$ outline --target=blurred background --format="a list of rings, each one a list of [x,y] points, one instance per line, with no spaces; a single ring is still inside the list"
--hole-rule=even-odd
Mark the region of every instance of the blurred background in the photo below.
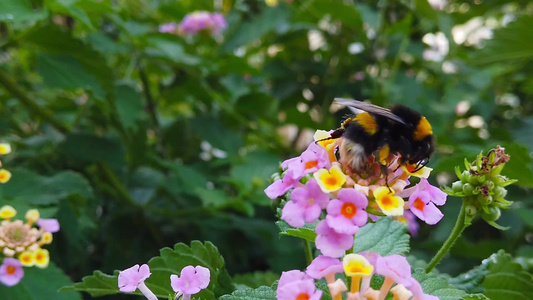
[[[334,97],[354,98],[385,106],[399,102],[421,112],[431,122],[436,139],[436,151],[429,165],[434,169],[431,183],[445,186],[455,180],[454,167],[500,144],[512,156],[503,173],[519,182],[511,187],[507,199],[515,202],[510,210],[504,211],[498,223],[512,228],[501,232],[480,221],[470,226],[439,268],[454,275],[478,264],[498,249],[504,249],[524,262],[533,257],[533,100],[533,35],[533,4],[529,1],[473,0],[327,1],[195,0],[173,1],[125,0],[1,0],[0,5],[0,141],[11,143],[14,152],[2,157],[2,165],[14,174],[9,182],[0,186],[0,205],[9,204],[21,211],[38,207],[42,216],[58,218],[62,228],[49,248],[53,265],[47,270],[34,270],[38,276],[56,276],[59,286],[69,285],[98,269],[107,273],[149,260],[160,248],[197,240],[213,242],[224,257],[230,275],[270,270],[274,279],[280,271],[305,267],[303,247],[299,239],[278,236],[276,210],[263,192],[282,160],[298,155],[311,141],[315,129],[336,129],[349,111],[331,104]],[[412,238],[411,255],[428,261],[448,235],[456,219],[461,199],[451,197],[444,209],[445,218],[436,226],[421,225],[418,236]],[[220,12],[225,20],[218,28],[192,33],[179,26],[185,16],[196,11]],[[59,299],[81,299],[77,293],[63,293]],[[20,284],[31,290],[31,276]]]

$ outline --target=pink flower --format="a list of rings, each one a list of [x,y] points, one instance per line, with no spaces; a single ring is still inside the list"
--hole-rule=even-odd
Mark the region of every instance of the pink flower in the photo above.
[[[205,31],[212,34],[217,35],[221,33],[222,29],[226,27],[227,25],[222,14],[218,13],[210,13],[206,11],[199,11],[186,15],[179,25],[180,30],[187,34],[196,34],[201,31]]]
[[[415,215],[420,219],[430,225],[433,225],[439,222],[443,217],[442,213],[435,205],[431,200],[431,196],[427,191],[419,190],[417,184],[415,192],[411,194],[408,201],[411,212]]]
[[[367,223],[368,215],[364,210],[368,205],[368,199],[363,193],[351,188],[343,188],[337,193],[338,200],[336,199],[330,201],[327,207],[327,213],[326,220],[329,226],[334,229],[337,233],[346,234],[350,234],[352,235],[358,232],[359,228]]]
[[[186,295],[191,296],[189,295],[195,294],[206,288],[209,284],[210,280],[210,273],[209,269],[201,266],[187,266],[182,269],[181,273],[181,277],[173,274],[170,277],[172,289],[176,292],[181,293],[185,296]]]
[[[437,187],[431,185],[426,178],[421,178],[420,182],[416,185],[420,190],[425,191],[430,194],[430,201],[439,206],[441,206],[445,204],[447,199],[447,194],[441,190]]]
[[[329,199],[329,195],[323,192],[317,183],[313,178],[308,181],[306,186],[295,188],[291,193],[291,201],[286,203],[282,211],[281,219],[285,221],[290,225],[294,227],[302,227],[306,222],[311,223],[317,220],[320,216],[322,209],[327,206]]]
[[[322,295],[322,291],[317,290],[313,279],[304,273],[297,270],[291,270],[293,271],[283,272],[279,281],[276,293],[278,300],[290,300],[299,299],[320,300]]]
[[[329,226],[326,220],[321,220],[318,224],[315,229],[317,236],[315,242],[316,247],[320,250],[324,255],[332,257],[341,257],[345,251],[353,247],[354,238],[353,235],[337,233],[334,229]]]
[[[294,180],[292,177],[292,170],[288,170],[285,174],[283,178],[275,181],[264,190],[265,194],[271,199],[275,199],[283,195],[290,189],[294,187],[299,181],[300,180]]]
[[[424,300],[439,300],[439,298],[435,296],[427,294],[424,294],[423,290],[420,284],[416,279],[412,278],[411,278],[410,282],[409,289],[413,294],[413,299]]]
[[[49,218],[51,219],[43,219],[41,218],[37,220],[37,225],[45,231],[47,232],[54,233],[59,231],[60,229],[60,225],[57,219]]]
[[[396,255],[391,255],[377,258],[375,266],[375,272],[380,275],[391,278],[395,282],[403,285],[407,287],[411,284],[411,268],[405,257],[400,255],[394,254]]]
[[[166,23],[159,26],[158,31],[162,33],[169,33],[174,32],[176,31],[178,27],[176,23],[174,22],[169,22],[171,23]]]
[[[0,283],[1,283],[7,286],[12,286],[17,285],[24,276],[23,268],[21,263],[18,259],[12,258],[4,258],[1,266],[0,267]]]
[[[416,220],[415,216],[411,211],[405,210],[404,213],[404,217],[406,221],[408,226],[408,230],[410,234],[414,237],[415,237],[418,235],[419,225]]]
[[[333,275],[337,273],[341,273],[344,271],[342,263],[340,260],[329,256],[319,255],[312,262],[306,269],[306,273],[313,278],[317,280],[325,277],[331,274]]]
[[[309,173],[315,172],[320,169],[325,168],[329,169],[331,165],[329,159],[329,155],[326,149],[313,141],[308,147],[299,157],[294,158],[287,160],[282,163],[283,168],[293,169],[293,178],[298,179]]]
[[[138,288],[144,296],[149,300],[156,300],[157,298],[153,293],[145,284],[144,281],[151,276],[151,273],[148,264],[143,264],[140,268],[138,264],[134,266],[124,270],[119,273],[118,280],[118,286],[120,291],[125,292],[133,292]]]

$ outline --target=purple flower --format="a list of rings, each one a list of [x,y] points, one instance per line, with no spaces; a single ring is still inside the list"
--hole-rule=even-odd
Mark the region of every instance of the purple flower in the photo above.
[[[324,255],[332,257],[341,257],[345,251],[353,247],[354,238],[353,235],[337,233],[334,229],[329,226],[326,220],[321,220],[318,224],[315,229],[317,236],[315,242],[316,247],[320,250]]]
[[[415,191],[411,195],[408,202],[411,212],[415,215],[420,219],[430,225],[433,225],[437,223],[442,219],[443,215],[441,211],[437,208],[433,202],[431,202],[431,196],[428,192],[423,190],[419,190],[419,185],[417,185]]]
[[[293,271],[283,272],[278,283],[276,294],[277,294],[277,299],[282,300],[292,300],[301,298],[302,299],[317,300],[321,299],[322,291],[317,290],[313,279],[304,273],[300,271],[296,270],[291,270]]]
[[[60,225],[57,219],[52,219],[54,218],[48,219],[43,219],[41,218],[37,220],[37,225],[45,231],[47,232],[54,233],[59,231],[60,229]]]
[[[302,227],[306,222],[311,223],[317,220],[320,216],[322,209],[327,206],[329,199],[329,194],[324,193],[314,178],[308,181],[306,186],[295,188],[291,193],[291,201],[286,203],[282,211],[281,219],[285,221],[290,225],[294,227]]]
[[[196,34],[201,31],[205,31],[212,34],[217,35],[221,33],[222,29],[226,27],[227,25],[222,14],[218,13],[210,13],[206,11],[199,11],[186,15],[179,25],[180,30],[187,34]]]
[[[402,284],[407,287],[411,284],[411,268],[405,257],[400,255],[394,254],[396,255],[392,255],[380,257],[377,258],[375,266],[375,272],[380,275],[391,278],[395,283]]]
[[[319,255],[312,262],[306,269],[306,273],[313,278],[318,280],[332,274],[334,279],[334,274],[338,273],[342,273],[344,271],[342,263],[340,260],[329,256]]]
[[[284,194],[290,189],[294,187],[299,181],[300,180],[294,180],[292,177],[292,170],[288,170],[285,174],[283,178],[275,181],[264,190],[265,194],[271,199],[275,199]]]
[[[409,233],[414,237],[416,237],[418,235],[419,225],[416,220],[415,216],[411,211],[407,210],[404,211],[404,216],[403,216],[406,222],[407,222],[408,228]]]
[[[119,273],[118,280],[118,286],[120,291],[125,292],[133,292],[138,288],[144,296],[149,300],[156,300],[157,298],[153,293],[145,284],[144,281],[151,276],[151,273],[148,264],[143,264],[140,268],[138,264],[134,266],[124,270]]]
[[[181,273],[181,277],[173,274],[170,277],[172,289],[176,292],[181,293],[189,296],[197,293],[204,289],[209,285],[210,279],[210,273],[209,269],[201,266],[187,266],[182,269]]]
[[[171,23],[166,23],[161,25],[158,27],[158,31],[162,33],[171,33],[176,31],[178,27],[176,23],[174,22],[169,22]]]
[[[327,207],[327,214],[326,219],[329,226],[334,229],[337,233],[346,234],[350,234],[352,235],[358,232],[359,228],[367,223],[368,215],[364,210],[368,205],[368,199],[363,193],[351,188],[343,188],[338,193],[337,198],[330,201]]]
[[[293,170],[293,178],[298,179],[309,173],[315,172],[320,169],[325,168],[329,169],[331,166],[329,159],[329,155],[326,149],[313,141],[308,147],[300,156],[287,160],[282,163],[282,168],[287,168]]]
[[[420,182],[416,185],[420,190],[425,191],[430,195],[430,201],[434,203],[436,205],[441,206],[445,204],[447,199],[447,194],[441,190],[437,187],[431,185],[426,178],[421,178]]]
[[[413,299],[426,300],[439,300],[439,298],[435,296],[427,294],[424,294],[423,290],[420,284],[416,279],[412,278],[411,278],[410,282],[409,289],[413,294]]]
[[[19,283],[22,278],[24,277],[24,273],[23,268],[21,263],[18,259],[12,258],[4,258],[2,264],[0,267],[0,283],[1,283],[7,286],[13,286]]]

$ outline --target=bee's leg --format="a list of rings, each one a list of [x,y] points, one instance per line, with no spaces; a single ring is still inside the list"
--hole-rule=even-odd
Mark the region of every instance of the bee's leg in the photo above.
[[[381,173],[385,176],[385,180],[386,186],[389,190],[389,192],[393,192],[392,191],[389,185],[388,174],[388,166],[380,163],[380,167]]]

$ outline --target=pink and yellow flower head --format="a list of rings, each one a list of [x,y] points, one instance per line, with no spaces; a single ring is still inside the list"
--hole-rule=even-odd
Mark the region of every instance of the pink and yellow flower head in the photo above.
[[[364,209],[368,206],[368,199],[364,194],[352,188],[343,188],[337,193],[337,199],[330,200],[327,206],[327,213],[326,220],[329,226],[339,233],[344,234],[354,234],[363,226],[367,223],[368,217],[367,213]]]
[[[374,190],[373,194],[378,205],[383,213],[388,216],[399,216],[403,215],[404,207],[404,200],[400,197],[395,195],[394,189],[383,186]]]
[[[374,266],[370,264],[370,262],[363,256],[359,254],[355,254],[347,254],[343,259],[343,265],[346,276],[353,277],[353,276],[368,277],[372,275],[374,270]]]
[[[346,175],[342,171],[339,164],[334,164],[329,170],[325,169],[321,169],[314,173],[313,175],[322,190],[326,193],[334,192],[338,190],[343,186],[346,181]]]

